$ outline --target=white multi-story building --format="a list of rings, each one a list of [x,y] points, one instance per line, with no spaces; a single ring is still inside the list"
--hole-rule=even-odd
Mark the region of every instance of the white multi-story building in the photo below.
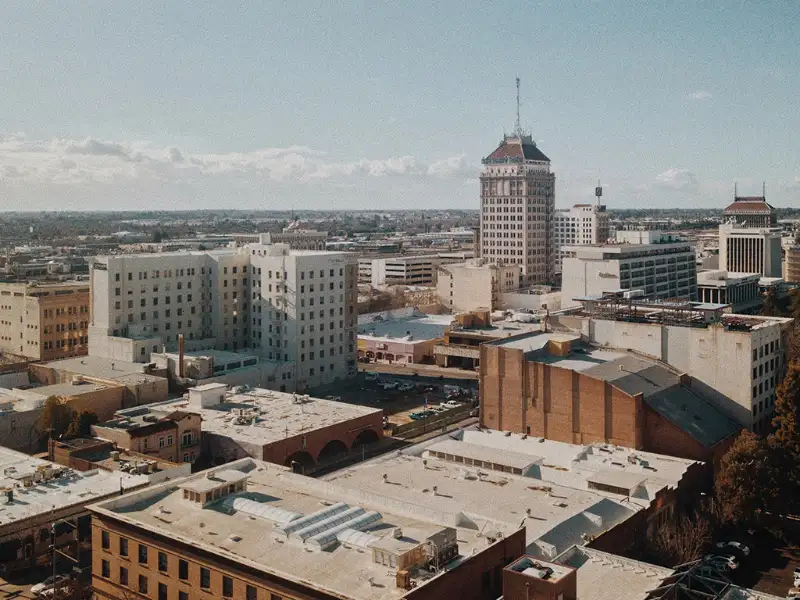
[[[607,242],[610,236],[609,223],[609,216],[604,205],[596,204],[576,204],[569,210],[557,210],[554,214],[554,231],[556,255],[555,270],[558,273],[562,271],[562,261],[565,255],[564,247],[568,246],[602,244]]]
[[[403,256],[387,258],[359,258],[359,282],[377,287],[387,285],[431,285],[435,283],[436,273],[436,266],[443,260],[437,255],[421,255],[417,256]]]
[[[555,269],[555,240],[553,236],[553,216],[555,209],[555,176],[550,170],[550,159],[538,149],[531,136],[519,130],[515,134],[505,136],[498,148],[482,161],[484,166],[480,178],[481,191],[480,256],[492,262],[521,265],[523,277],[522,283],[534,284],[550,282]]]
[[[649,298],[681,298],[695,300],[697,296],[696,261],[694,248],[688,242],[679,242],[657,236],[652,232],[636,232],[648,235],[649,243],[645,243],[587,246],[568,246],[564,248],[567,255],[563,261],[562,288],[562,307],[577,305],[575,298],[600,295],[621,290],[640,290],[642,296]]]
[[[781,232],[780,228],[762,227],[743,227],[732,224],[724,224],[719,226],[719,269],[735,272],[758,273],[765,277],[782,277],[782,261]]]
[[[296,363],[295,386],[301,389],[343,378],[355,371],[355,346],[357,265],[355,257],[346,253],[291,249],[285,244],[249,244],[244,246],[210,251],[98,257],[91,264],[92,298],[92,319],[89,331],[89,354],[132,362],[149,362],[151,353],[177,350],[179,334],[183,334],[186,351],[213,349],[233,351],[255,350],[267,360]]]

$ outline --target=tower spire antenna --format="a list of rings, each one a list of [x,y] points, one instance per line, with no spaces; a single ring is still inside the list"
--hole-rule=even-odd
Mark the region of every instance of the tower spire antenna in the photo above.
[[[516,79],[516,122],[515,127],[517,136],[521,136],[522,134],[520,115],[520,79],[518,76]]]

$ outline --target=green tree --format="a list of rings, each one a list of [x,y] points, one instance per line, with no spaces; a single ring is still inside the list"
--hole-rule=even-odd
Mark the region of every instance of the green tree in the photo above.
[[[777,473],[780,473],[779,483],[780,487],[776,509],[782,513],[797,514],[800,509],[800,363],[792,361],[789,365],[785,377],[776,390],[775,415],[772,421],[774,431],[768,438],[772,463]]]
[[[770,289],[764,295],[764,299],[761,314],[763,316],[781,316],[782,312],[775,295],[774,291]]]
[[[58,397],[52,396],[47,398],[40,417],[38,427],[41,439],[45,440],[50,436],[52,430],[52,438],[57,439],[66,432],[70,426],[72,419],[72,411],[69,406],[64,403]]]
[[[739,435],[721,461],[720,467],[715,479],[715,494],[716,508],[722,521],[739,525],[754,523],[761,511],[774,509],[778,493],[770,449],[766,441],[750,431],[745,430]]]

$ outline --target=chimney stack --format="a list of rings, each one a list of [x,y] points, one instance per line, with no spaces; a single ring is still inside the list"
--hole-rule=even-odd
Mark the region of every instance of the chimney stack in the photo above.
[[[182,333],[178,333],[178,338],[179,359],[178,366],[178,374],[179,378],[184,379],[184,337]]]

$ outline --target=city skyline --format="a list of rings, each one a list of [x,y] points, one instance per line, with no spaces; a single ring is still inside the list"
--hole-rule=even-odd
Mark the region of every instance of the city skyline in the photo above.
[[[186,6],[168,2],[155,9],[120,4],[31,7],[28,3],[11,4],[0,34],[10,42],[0,49],[0,69],[9,92],[0,100],[0,188],[4,210],[207,209],[267,209],[478,208],[480,162],[515,125],[515,76],[522,79],[522,123],[553,162],[558,208],[591,199],[596,180],[601,179],[609,208],[724,208],[732,199],[734,181],[743,195],[758,194],[765,180],[767,199],[776,207],[792,206],[800,191],[792,134],[800,125],[800,117],[793,108],[799,72],[794,60],[800,45],[791,29],[800,9],[792,2],[719,2],[629,10],[623,2],[464,7],[459,4],[379,6],[348,1],[331,9],[255,4]]]

